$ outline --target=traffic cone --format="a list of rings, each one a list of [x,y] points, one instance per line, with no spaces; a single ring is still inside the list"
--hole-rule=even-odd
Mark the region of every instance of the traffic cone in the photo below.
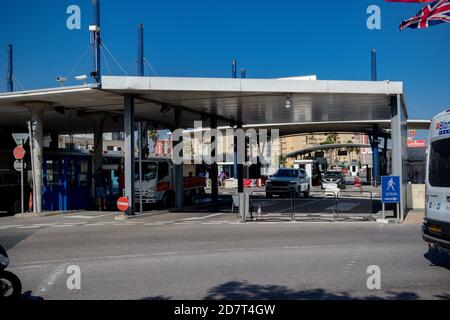
[[[360,182],[359,177],[356,176],[354,180],[354,187],[356,188],[360,188],[361,186]]]
[[[33,194],[31,191],[30,193],[28,206],[29,212],[32,212],[33,210]]]
[[[257,220],[261,220],[262,212],[261,207],[262,206],[258,205],[257,218]]]

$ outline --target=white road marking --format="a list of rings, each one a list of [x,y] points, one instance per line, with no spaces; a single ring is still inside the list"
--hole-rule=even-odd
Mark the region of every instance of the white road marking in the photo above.
[[[201,220],[214,217],[222,215],[230,214],[228,213],[216,213],[214,214],[213,214],[205,216],[195,217],[183,219],[181,219],[182,221],[193,220]]]
[[[50,227],[53,228],[59,228],[70,227],[74,227],[74,225],[71,225],[65,224],[63,225],[54,225]]]
[[[94,219],[108,216],[112,215],[116,215],[118,213],[105,213],[107,214],[95,215],[90,216],[86,215],[80,215],[64,216],[65,219]]]
[[[24,226],[25,225],[3,225],[5,226],[0,226],[0,230],[12,228],[16,228]]]
[[[98,216],[86,216],[77,215],[73,216],[69,216],[63,217],[66,219],[93,219],[97,217]]]
[[[23,270],[35,269],[38,268],[45,267],[45,265],[41,265],[43,264],[39,265],[26,266],[20,267],[11,267],[8,269],[14,271]]]
[[[37,229],[42,227],[38,225],[32,225],[28,226],[18,227],[18,229]]]
[[[49,290],[56,282],[62,275],[65,271],[67,266],[69,265],[68,263],[64,263],[55,268],[46,279],[42,282],[37,291],[41,294],[43,294]]]

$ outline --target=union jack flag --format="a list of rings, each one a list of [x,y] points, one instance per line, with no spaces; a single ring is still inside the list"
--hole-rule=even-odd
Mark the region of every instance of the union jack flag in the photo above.
[[[426,6],[419,12],[413,17],[407,20],[402,22],[400,26],[400,30],[403,30],[405,28],[415,28],[419,29],[426,28],[441,23],[450,22],[450,0],[440,0]]]

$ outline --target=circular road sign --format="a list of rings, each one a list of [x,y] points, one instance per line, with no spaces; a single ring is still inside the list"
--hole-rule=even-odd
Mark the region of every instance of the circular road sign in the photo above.
[[[117,204],[118,209],[123,212],[127,211],[129,207],[129,202],[127,198],[126,197],[122,197],[118,199]]]
[[[14,168],[15,170],[20,172],[21,170],[22,172],[22,162],[18,160],[17,159],[14,163]],[[23,166],[24,171],[26,168],[26,164],[24,161]]]
[[[21,160],[25,157],[25,153],[26,153],[24,148],[22,146],[18,146],[14,149],[13,153],[16,160]]]

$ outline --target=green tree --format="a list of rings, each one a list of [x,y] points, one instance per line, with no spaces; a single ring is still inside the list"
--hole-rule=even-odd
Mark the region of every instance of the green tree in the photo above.
[[[329,134],[328,134],[325,140],[320,143],[320,145],[323,145],[332,144],[336,143],[338,136],[338,134],[336,133],[331,133]]]

